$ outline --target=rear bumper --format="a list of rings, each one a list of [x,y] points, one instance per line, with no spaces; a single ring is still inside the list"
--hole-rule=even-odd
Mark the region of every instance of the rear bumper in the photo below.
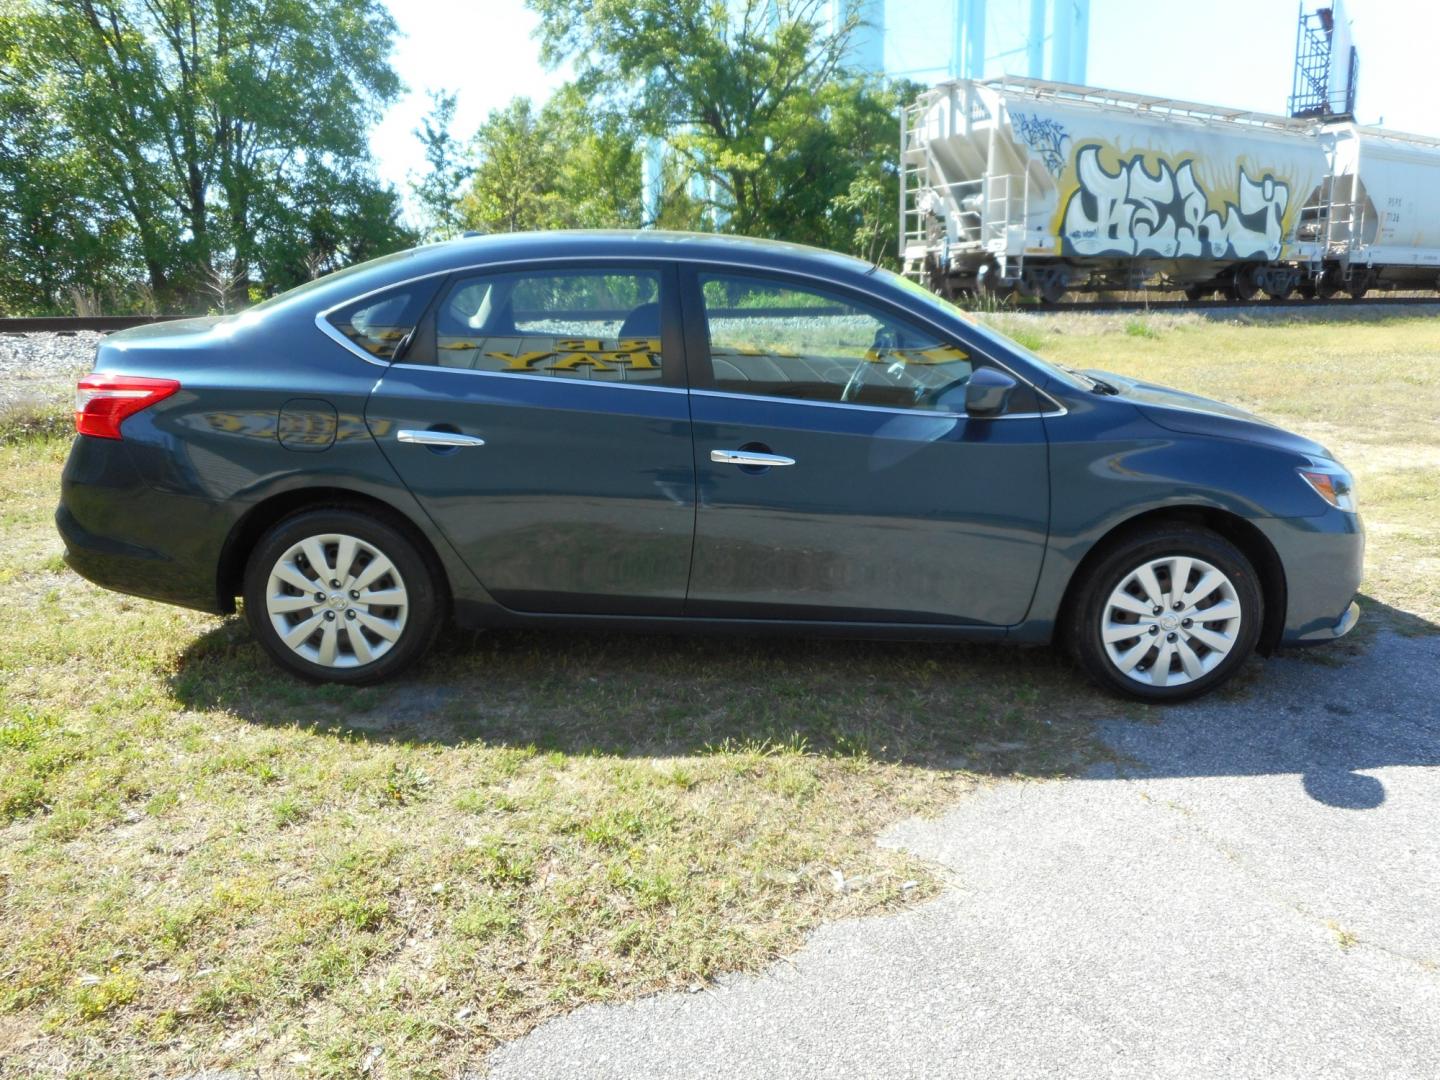
[[[57,528],[65,544],[64,561],[76,573],[93,583],[113,591],[215,613],[221,613],[213,585],[208,590],[200,587],[171,555],[161,551],[93,534],[82,527],[63,502],[55,516]]]
[[[157,491],[139,479],[121,442],[91,439],[78,436],[62,475],[61,500],[54,519],[65,546],[64,560],[77,574],[110,590],[214,613],[223,611],[216,591],[219,555],[231,518],[220,508],[193,497]]]

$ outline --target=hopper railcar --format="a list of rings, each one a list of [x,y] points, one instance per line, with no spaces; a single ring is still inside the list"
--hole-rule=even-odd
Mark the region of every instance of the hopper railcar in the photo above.
[[[1232,299],[1362,296],[1372,289],[1440,290],[1440,139],[1402,134],[1345,121],[1287,117],[1036,80],[1006,78],[947,82],[927,92],[901,115],[901,253],[906,271],[941,294],[1025,295],[1053,303],[1067,292],[1178,288],[1195,300],[1218,292]]]

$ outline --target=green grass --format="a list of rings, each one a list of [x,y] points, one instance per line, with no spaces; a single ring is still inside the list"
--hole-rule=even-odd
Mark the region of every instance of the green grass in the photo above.
[[[402,682],[366,689],[308,687],[275,673],[241,624],[101,592],[63,569],[51,518],[66,441],[37,429],[7,439],[0,432],[0,952],[0,1073],[119,1077],[226,1068],[311,1076],[361,1076],[373,1056],[386,1076],[445,1076],[478,1066],[487,1049],[564,1010],[763,967],[823,920],[878,911],[932,894],[939,885],[922,864],[874,845],[875,833],[902,816],[930,813],[997,777],[1063,775],[1097,756],[1092,719],[1145,712],[1096,695],[1051,651],[891,643],[736,640],[720,651],[703,639],[575,633],[458,635]],[[1406,632],[1432,632],[1440,612],[1433,418],[1440,403],[1440,333],[1427,322],[1275,329],[1162,323],[1153,337],[1116,324],[1097,334],[1041,318],[1024,324],[1043,351],[1071,364],[1111,368],[1234,399],[1329,442],[1356,470],[1370,533],[1367,628],[1381,611]],[[1343,665],[1370,637],[1315,657]]]
[[[49,438],[67,437],[74,429],[73,414],[52,405],[38,407],[29,403],[0,407],[0,446],[12,445]]]
[[[1150,339],[1160,338],[1160,331],[1149,321],[1139,318],[1133,318],[1126,321],[1124,325],[1124,332],[1128,337]]]

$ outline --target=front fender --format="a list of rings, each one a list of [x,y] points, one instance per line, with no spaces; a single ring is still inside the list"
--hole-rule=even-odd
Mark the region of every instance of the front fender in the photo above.
[[[1224,513],[1258,526],[1265,521],[1311,518],[1327,509],[1295,472],[1309,460],[1294,449],[1258,442],[1179,432],[1160,427],[1125,400],[1091,395],[1071,403],[1066,414],[1046,417],[1051,473],[1051,526],[1047,549],[1035,595],[1024,622],[1012,629],[1011,636],[1019,641],[1048,641],[1075,571],[1095,545],[1132,520],[1169,509]],[[1268,539],[1278,530],[1259,529]]]

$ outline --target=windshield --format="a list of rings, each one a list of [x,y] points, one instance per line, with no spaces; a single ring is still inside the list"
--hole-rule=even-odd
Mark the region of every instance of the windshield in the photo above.
[[[878,266],[873,273],[888,284],[901,288],[920,301],[934,313],[962,319],[981,337],[988,343],[999,346],[1026,359],[1047,373],[1076,388],[1085,389],[1094,381],[1077,372],[1046,360],[1016,341],[980,321],[973,313],[962,310],[910,279]]]

